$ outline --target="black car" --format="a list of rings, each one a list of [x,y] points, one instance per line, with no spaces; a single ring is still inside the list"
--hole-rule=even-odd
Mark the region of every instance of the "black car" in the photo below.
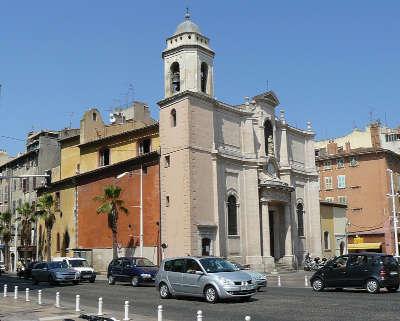
[[[111,285],[115,284],[116,281],[123,282],[129,282],[133,286],[137,286],[143,284],[154,284],[155,276],[158,271],[158,267],[154,265],[151,261],[146,258],[136,257],[123,257],[116,259],[112,260],[109,265],[107,274],[108,282]]]
[[[316,291],[321,291],[325,288],[334,288],[338,289],[347,288],[364,288],[370,293],[375,293],[379,292],[381,288],[385,287],[390,292],[394,292],[399,289],[400,279],[400,269],[399,264],[395,258],[391,255],[376,253],[356,253],[340,256],[330,261],[323,267],[316,271],[310,280],[312,288]]]

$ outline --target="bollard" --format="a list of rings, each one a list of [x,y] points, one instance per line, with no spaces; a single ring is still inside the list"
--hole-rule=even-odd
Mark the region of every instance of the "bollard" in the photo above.
[[[162,317],[163,309],[162,305],[158,305],[158,317],[157,321],[162,321]]]
[[[200,309],[197,313],[197,321],[202,321],[203,317],[202,315],[202,311]]]
[[[80,312],[80,295],[76,295],[76,303],[75,310],[76,312]]]
[[[14,289],[14,299],[18,299],[18,286],[15,286]]]
[[[30,301],[29,296],[29,288],[26,288],[25,293],[25,301],[28,302]]]
[[[55,307],[60,308],[60,293],[58,292],[56,292],[56,300]]]
[[[129,301],[125,301],[124,304],[124,317],[123,321],[127,321],[131,320],[129,318]]]
[[[278,285],[277,283],[278,287],[281,287],[282,286],[281,282],[281,278],[282,277],[278,276]]]
[[[42,290],[38,290],[38,305],[41,305],[42,303]]]
[[[245,319],[245,321],[251,321],[251,317],[250,316],[246,316]]]
[[[101,316],[103,315],[103,300],[101,296],[98,300],[98,314],[96,315]]]
[[[4,290],[3,297],[7,297],[7,292],[8,292],[7,288],[7,284],[4,285]]]
[[[308,279],[306,275],[305,278],[305,287],[306,287],[310,286],[308,284]]]

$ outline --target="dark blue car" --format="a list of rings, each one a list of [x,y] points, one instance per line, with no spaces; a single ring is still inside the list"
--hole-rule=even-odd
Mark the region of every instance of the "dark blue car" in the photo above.
[[[154,284],[155,276],[158,271],[158,267],[152,262],[146,258],[136,257],[124,257],[112,260],[109,265],[107,274],[108,282],[111,285],[115,284],[116,281],[121,282],[129,282],[133,286],[138,286],[142,284]]]

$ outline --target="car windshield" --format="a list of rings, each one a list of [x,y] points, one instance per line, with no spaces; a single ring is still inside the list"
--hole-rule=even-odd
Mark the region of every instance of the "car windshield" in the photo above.
[[[68,266],[66,262],[58,261],[60,262],[52,262],[48,263],[48,268],[51,269],[64,268],[68,268]]]
[[[146,258],[138,258],[140,259],[136,259],[134,264],[137,266],[146,267],[152,267],[156,265],[153,262]]]
[[[89,265],[86,260],[82,260],[72,259],[74,260],[69,260],[69,262],[72,268],[73,267],[89,267]]]
[[[200,259],[200,262],[204,268],[207,273],[232,272],[239,270],[231,263],[223,259],[219,258],[202,258],[204,259]]]

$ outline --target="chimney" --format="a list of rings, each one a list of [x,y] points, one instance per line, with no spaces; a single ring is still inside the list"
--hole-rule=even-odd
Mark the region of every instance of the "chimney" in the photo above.
[[[380,140],[380,128],[379,123],[374,123],[370,125],[370,130],[372,147],[375,149],[379,148],[381,147]]]
[[[348,140],[345,144],[345,152],[348,153],[352,150],[351,149],[350,143]]]
[[[329,155],[334,155],[338,153],[338,148],[337,143],[332,140],[331,139],[327,145],[327,151]]]

